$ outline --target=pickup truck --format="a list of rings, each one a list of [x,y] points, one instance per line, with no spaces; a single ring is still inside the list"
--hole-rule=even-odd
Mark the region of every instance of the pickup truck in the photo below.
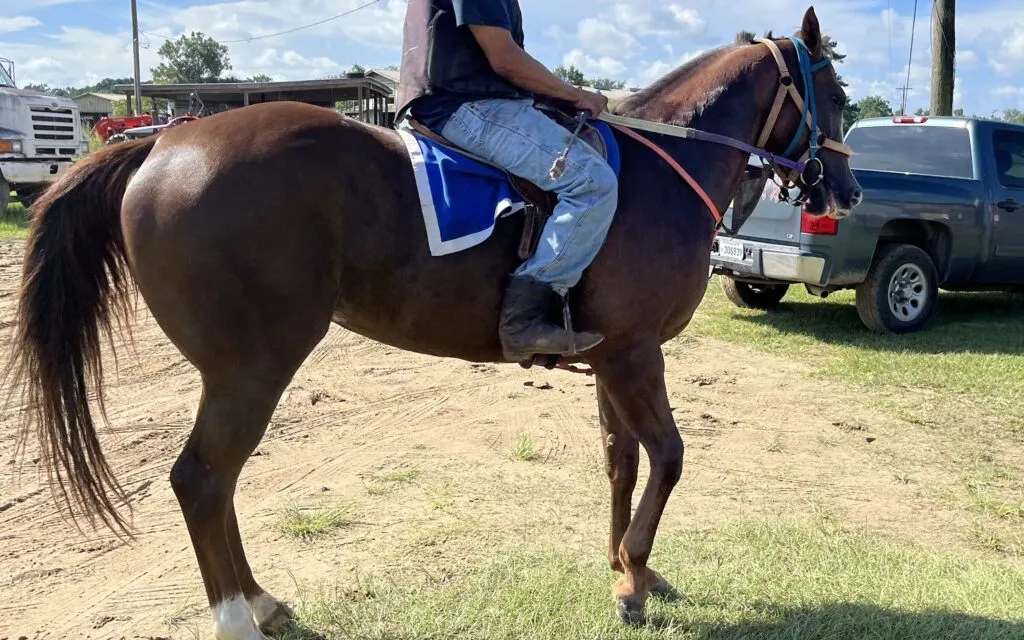
[[[983,119],[955,117],[899,116],[860,120],[851,127],[844,140],[855,152],[849,163],[864,192],[864,200],[848,219],[813,218],[792,205],[772,198],[773,183],[768,181],[752,213],[735,234],[722,233],[712,249],[712,272],[719,275],[728,298],[738,306],[766,309],[778,306],[792,284],[802,284],[811,294],[824,297],[840,289],[856,289],[856,307],[862,323],[873,332],[901,334],[921,330],[933,315],[939,288],[948,291],[1024,291],[1024,125]],[[731,229],[731,208],[725,219]]]

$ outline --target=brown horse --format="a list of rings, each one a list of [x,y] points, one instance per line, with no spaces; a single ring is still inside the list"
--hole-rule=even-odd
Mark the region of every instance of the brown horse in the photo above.
[[[64,500],[115,529],[129,531],[114,502],[127,500],[103,458],[88,404],[90,384],[103,406],[100,335],[127,318],[132,281],[162,329],[201,374],[203,391],[195,425],[170,474],[209,597],[217,638],[251,640],[286,623],[291,611],[259,586],[246,560],[232,500],[240,470],[264,434],[279,397],[332,322],[382,343],[421,353],[473,361],[502,361],[497,325],[504,280],[518,262],[519,227],[513,219],[502,220],[487,243],[444,257],[430,256],[409,157],[397,132],[344,118],[332,110],[295,103],[269,103],[216,115],[150,138],[103,149],[75,166],[37,201],[28,242],[10,373],[25,384],[30,417],[47,467]],[[686,328],[706,289],[715,223],[707,205],[663,158],[621,131],[620,207],[605,244],[573,295],[578,326],[602,332],[607,340],[581,358],[596,374],[600,420],[611,488],[609,562],[622,575],[613,592],[619,616],[640,622],[648,595],[669,587],[647,564],[660,518],[681,473],[684,448],[668,403],[661,345]],[[817,214],[846,215],[860,199],[859,188],[835,142],[841,137],[844,94],[830,65],[817,65],[813,76],[800,75],[800,54],[817,63],[823,56],[818,20],[810,8],[797,35],[767,46],[748,37],[692,61],[626,101],[618,114],[654,123],[684,125],[749,145],[758,144],[779,155],[798,137],[792,158],[824,140],[818,167],[824,174],[807,206]],[[744,174],[748,153],[733,147],[642,131],[690,173],[719,212],[728,205]],[[804,136],[800,109],[790,101],[775,109],[780,72],[793,71],[793,97],[807,96],[823,136]],[[650,477],[634,515],[630,510],[642,444],[651,463]]]

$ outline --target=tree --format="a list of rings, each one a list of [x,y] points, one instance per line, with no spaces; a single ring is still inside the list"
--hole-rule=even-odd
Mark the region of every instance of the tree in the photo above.
[[[625,88],[625,84],[623,81],[619,81],[606,78],[598,78],[591,81],[590,83],[595,89],[604,91],[611,90],[621,90]]]
[[[1002,111],[1002,115],[995,119],[1013,123],[1024,124],[1024,111],[1016,108],[1007,108]]]
[[[893,110],[887,101],[882,97],[875,95],[871,95],[863,98],[857,103],[856,107],[861,118],[888,117],[893,117]]]
[[[822,43],[823,53],[834,63],[843,63],[848,54],[841,54],[837,49],[838,42],[826,34],[822,34]],[[857,105],[848,100],[844,108],[843,118],[844,126],[844,135],[855,122],[862,117],[858,109]],[[837,80],[840,86],[845,89],[849,86],[837,71]]]
[[[168,40],[158,49],[158,53],[165,61],[160,63],[156,68],[151,69],[155,82],[163,84],[213,82],[218,81],[224,71],[231,69],[227,47],[200,32],[193,32],[188,35],[182,35],[176,40]]]
[[[30,84],[23,87],[25,90],[32,91],[42,94],[58,97],[70,97],[71,93],[69,89],[55,87],[51,87],[46,84]]]
[[[265,74],[257,74],[247,79],[247,82],[272,82],[273,80],[271,77]]]
[[[564,81],[574,86],[583,86],[585,83],[585,77],[581,70],[572,65],[567,70],[563,65],[559,65],[552,73]]]
[[[918,108],[913,115],[920,116],[928,116],[932,115],[930,109]],[[966,114],[962,107],[953,110],[952,115],[958,117],[962,117]]]

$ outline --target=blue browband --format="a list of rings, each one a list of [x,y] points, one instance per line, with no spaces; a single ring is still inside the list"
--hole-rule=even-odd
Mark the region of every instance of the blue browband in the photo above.
[[[818,62],[812,65],[810,61],[810,53],[802,39],[790,35],[790,40],[794,43],[805,91],[801,116],[799,125],[790,144],[782,155],[787,157],[796,149],[803,130],[807,126],[806,119],[809,109],[811,120],[809,159],[814,159],[820,146],[818,140],[814,133],[818,130],[817,119],[817,108],[815,104],[813,76],[814,73],[831,65],[831,61],[827,56]]]

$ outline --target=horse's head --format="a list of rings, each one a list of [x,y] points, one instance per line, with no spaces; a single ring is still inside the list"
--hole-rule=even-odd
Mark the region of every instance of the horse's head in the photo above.
[[[813,6],[805,12],[801,29],[789,39],[793,46],[792,54],[787,56],[781,52],[779,45],[767,39],[757,40],[770,48],[779,68],[779,89],[758,144],[775,154],[793,159],[802,158],[806,164],[802,174],[788,176],[801,190],[805,210],[812,215],[829,215],[836,218],[846,217],[862,200],[862,191],[849,166],[850,151],[842,142],[844,109],[847,97],[832,66]],[[786,59],[794,57],[795,65]]]

